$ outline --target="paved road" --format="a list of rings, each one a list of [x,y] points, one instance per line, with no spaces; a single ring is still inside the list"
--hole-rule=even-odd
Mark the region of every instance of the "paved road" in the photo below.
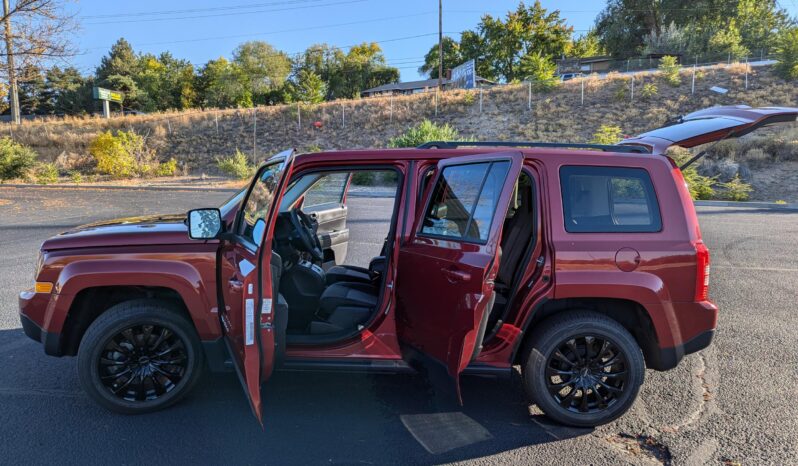
[[[357,464],[386,463],[421,464],[467,461],[483,464],[654,464],[671,461],[675,464],[716,464],[723,462],[798,464],[798,314],[795,309],[798,286],[798,214],[764,210],[705,207],[699,209],[703,232],[713,254],[712,295],[722,309],[716,343],[703,353],[686,358],[680,367],[668,373],[649,372],[639,400],[625,418],[596,430],[555,427],[524,401],[518,378],[507,381],[466,377],[464,384],[465,407],[456,412],[441,412],[420,377],[285,373],[276,375],[264,389],[266,430],[262,432],[254,421],[234,375],[207,377],[187,400],[164,412],[134,417],[111,414],[91,403],[79,388],[73,359],[44,357],[41,347],[23,337],[16,316],[16,291],[29,286],[36,251],[43,238],[89,220],[134,214],[179,211],[222,202],[225,194],[170,191],[15,189],[0,188],[0,357],[0,458],[2,463],[112,463]],[[351,199],[353,241],[378,250],[383,232],[377,231],[389,200]],[[360,261],[373,253],[369,251],[352,259]]]

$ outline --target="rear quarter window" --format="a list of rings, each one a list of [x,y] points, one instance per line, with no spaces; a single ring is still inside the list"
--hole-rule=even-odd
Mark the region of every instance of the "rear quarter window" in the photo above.
[[[651,178],[646,170],[639,168],[596,167],[590,166],[565,166],[560,169],[560,178],[566,231],[578,233],[631,233],[658,232],[662,229],[660,211]]]

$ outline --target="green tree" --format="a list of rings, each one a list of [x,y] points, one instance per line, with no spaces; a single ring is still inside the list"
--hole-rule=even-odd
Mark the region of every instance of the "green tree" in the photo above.
[[[75,67],[60,68],[55,66],[45,71],[45,92],[43,97],[52,113],[73,115],[90,112],[94,109],[94,103],[92,95],[93,78],[82,76]]]
[[[786,11],[780,8],[776,0],[738,0],[736,15],[742,45],[752,51],[764,49],[769,50],[777,46],[780,31],[790,27],[793,23]]]
[[[735,19],[731,19],[726,26],[718,29],[710,38],[708,44],[708,50],[721,56],[729,54],[732,58],[739,59],[748,56],[750,52],[742,43],[742,38]]]
[[[194,105],[196,98],[196,92],[194,88],[194,67],[186,60],[176,59],[167,51],[156,57],[150,54],[142,55],[139,59],[139,68],[133,78],[142,93],[142,109],[147,111],[189,108]]]
[[[308,70],[301,70],[298,74],[295,82],[290,83],[289,88],[289,101],[316,104],[324,101],[327,91],[327,85],[318,74]]]
[[[567,48],[566,55],[572,57],[591,57],[603,55],[607,52],[606,51],[600,41],[600,38],[594,29],[585,34],[573,41]]]
[[[268,43],[260,41],[250,41],[241,44],[234,50],[232,62],[236,65],[238,78],[242,80],[247,90],[256,103],[266,103],[265,96],[271,91],[282,88],[291,71],[291,61],[287,54],[277,50]]]
[[[204,107],[229,108],[241,105],[246,106],[247,102],[251,107],[251,93],[248,94],[247,85],[241,72],[237,66],[223,57],[214,60],[210,60],[204,65],[196,79],[197,99],[199,104]]]
[[[28,65],[19,73],[20,77],[18,84],[20,111],[21,115],[39,115],[51,113],[46,97],[46,86],[44,76],[41,69],[33,65]]]
[[[98,81],[103,82],[113,75],[128,76],[134,76],[138,70],[138,59],[130,43],[121,37],[111,48],[109,54],[101,58],[101,61],[95,73]]]
[[[786,79],[798,80],[798,27],[794,27],[783,30],[776,44],[776,52],[777,60],[776,69],[779,74]]]
[[[450,70],[468,60],[463,58],[460,51],[460,44],[451,37],[445,36],[442,41],[443,57],[443,69],[445,74],[447,70]],[[439,49],[437,43],[430,48],[424,58],[424,64],[418,69],[419,73],[428,75],[430,79],[437,79],[439,70]]]
[[[519,66],[520,72],[524,79],[532,82],[535,89],[539,91],[548,91],[555,87],[559,84],[559,80],[556,76],[556,66],[552,61],[545,57],[539,52],[535,53],[531,53],[523,57]]]

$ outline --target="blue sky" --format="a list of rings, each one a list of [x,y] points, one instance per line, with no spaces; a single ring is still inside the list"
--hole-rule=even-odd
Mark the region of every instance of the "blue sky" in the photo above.
[[[124,37],[133,44],[136,51],[157,53],[167,50],[177,57],[187,59],[199,67],[210,59],[231,55],[238,43],[250,40],[263,40],[288,53],[299,53],[311,44],[323,42],[343,47],[366,41],[379,41],[389,64],[400,69],[403,80],[419,79],[417,69],[429,48],[437,39],[437,0],[404,0],[400,2],[387,0],[236,0],[225,2],[205,0],[185,0],[124,2],[103,0],[83,0],[72,6],[81,26],[73,41],[82,54],[70,60],[84,73],[91,74],[101,58],[119,37]],[[518,5],[518,0],[444,0],[444,32],[458,39],[457,32],[475,27],[483,13],[502,15]],[[543,0],[544,8],[558,9],[578,33],[591,27],[597,14],[606,3],[601,0]],[[794,15],[798,10],[795,0],[781,2]]]

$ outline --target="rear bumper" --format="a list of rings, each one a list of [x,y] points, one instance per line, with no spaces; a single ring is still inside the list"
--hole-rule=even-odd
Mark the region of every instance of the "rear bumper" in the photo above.
[[[685,303],[674,306],[680,323],[681,333],[687,337],[682,343],[675,346],[661,349],[647,361],[648,367],[661,371],[672,369],[678,365],[685,355],[698,352],[708,347],[713,341],[717,324],[718,310],[717,306],[709,301],[694,303]]]
[[[61,345],[61,334],[48,332],[43,329],[37,322],[32,319],[29,315],[43,312],[41,307],[46,307],[46,303],[42,304],[42,297],[38,294],[28,291],[24,291],[19,294],[19,314],[24,334],[33,340],[43,344],[45,353],[52,356],[62,356]]]

